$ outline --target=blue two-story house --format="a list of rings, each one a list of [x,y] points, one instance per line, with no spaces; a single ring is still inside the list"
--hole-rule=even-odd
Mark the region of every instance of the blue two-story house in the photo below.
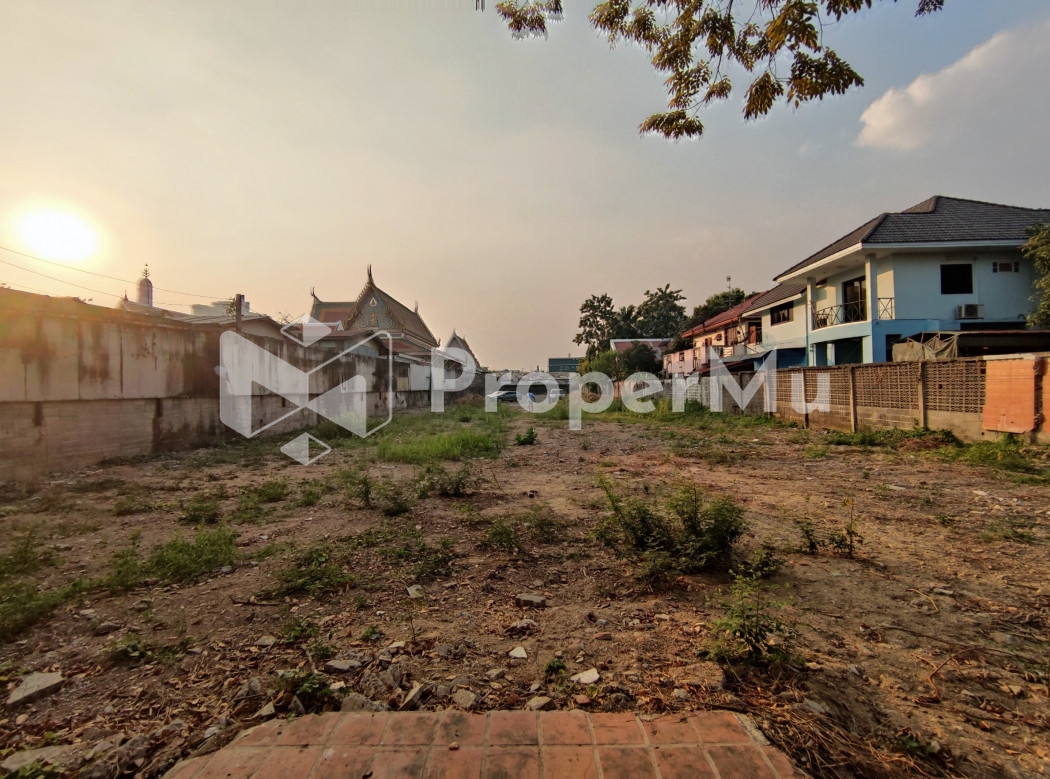
[[[1039,223],[1050,223],[1050,209],[1033,209],[936,196],[903,211],[882,214],[775,277],[776,287],[752,302],[744,317],[761,321],[763,351],[777,349],[779,367],[880,362],[889,359],[892,345],[900,338],[926,331],[1023,329],[1033,305],[1035,270],[1019,249],[1027,239],[1026,228]]]

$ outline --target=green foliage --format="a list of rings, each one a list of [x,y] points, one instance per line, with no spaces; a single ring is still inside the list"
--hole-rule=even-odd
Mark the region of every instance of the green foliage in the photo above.
[[[179,518],[181,522],[198,525],[207,524],[216,524],[220,521],[222,514],[222,509],[219,497],[215,494],[202,492],[194,495],[182,505],[182,513]]]
[[[379,627],[373,624],[368,626],[361,636],[361,640],[368,642],[378,642],[383,636],[383,634]]]
[[[308,639],[316,638],[320,632],[320,627],[314,622],[310,620],[301,618],[295,618],[283,627],[281,633],[282,640],[287,644],[296,644]]]
[[[825,534],[819,531],[810,519],[795,519],[794,524],[803,537],[802,551],[809,554],[816,554],[822,549],[827,548],[844,557],[852,558],[856,551],[856,547],[864,543],[864,539],[859,530],[854,501],[851,497],[844,500],[842,505],[847,509],[847,519],[841,529]]]
[[[235,541],[238,533],[229,527],[222,526],[212,529],[198,527],[192,542],[181,538],[176,538],[155,548],[145,563],[145,570],[165,581],[179,582],[196,579],[223,566],[233,564],[235,557]]]
[[[759,549],[755,550],[749,558],[740,564],[739,571],[742,575],[750,579],[765,579],[777,574],[785,562],[777,554],[775,549],[768,545],[764,545]]]
[[[496,432],[465,428],[446,432],[431,432],[405,439],[387,438],[380,440],[376,449],[376,456],[382,461],[422,464],[444,460],[461,460],[473,457],[492,457],[498,455],[502,448],[502,439]]]
[[[871,7],[872,0],[779,0],[741,6],[712,0],[683,3],[654,3],[648,0],[606,0],[595,5],[589,17],[592,26],[613,44],[623,41],[641,45],[664,81],[668,95],[667,111],[650,115],[639,127],[642,133],[657,133],[671,139],[702,136],[704,128],[697,113],[711,103],[727,100],[733,92],[732,71],[739,69],[752,76],[744,94],[744,119],[752,119],[765,115],[780,101],[793,105],[843,93],[864,83],[859,74],[823,42],[823,31],[828,24]],[[538,35],[546,37],[548,21],[561,19],[562,0],[503,0],[495,8],[515,37]],[[918,16],[942,9],[945,0],[918,0]]]
[[[338,709],[342,699],[338,693],[330,688],[328,679],[322,674],[297,668],[297,670],[283,673],[280,677],[280,687],[287,692],[291,692],[298,698],[307,714],[318,714]]]
[[[285,597],[305,594],[313,597],[350,588],[354,585],[354,577],[346,568],[347,561],[327,542],[321,542],[293,556],[287,566],[278,569],[273,573],[278,585],[268,592],[270,596]]]
[[[52,548],[45,546],[39,535],[39,527],[34,524],[13,533],[13,541],[10,551],[0,555],[0,581],[12,577],[34,573],[42,568],[55,562],[55,554]]]
[[[776,640],[775,635],[785,633],[785,626],[771,609],[760,583],[754,578],[737,574],[728,597],[723,603],[723,616],[714,622],[713,631],[706,642],[703,650],[711,660],[725,664],[767,665],[779,663],[789,659],[790,655],[782,640]]]
[[[516,434],[515,439],[515,443],[520,446],[527,445],[534,445],[537,441],[537,435],[535,429],[529,426],[525,434]]]
[[[184,638],[172,645],[161,645],[142,639],[137,633],[129,633],[108,646],[107,655],[113,664],[128,666],[133,666],[155,662],[170,663],[183,654],[190,645],[190,639]]]
[[[300,484],[300,493],[296,503],[297,506],[306,507],[317,505],[325,493],[329,492],[332,488],[327,483],[319,480],[312,480]]]
[[[1028,228],[1028,240],[1022,248],[1022,252],[1027,259],[1032,261],[1036,272],[1035,288],[1037,293],[1031,298],[1036,304],[1036,309],[1028,316],[1028,323],[1030,327],[1042,329],[1050,328],[1050,224],[1040,224]]]
[[[419,476],[417,490],[421,498],[434,494],[444,497],[458,498],[471,494],[476,487],[480,480],[476,473],[468,465],[464,465],[453,473],[449,473],[442,466],[435,464],[430,464],[423,469]]]
[[[515,529],[508,523],[497,519],[491,523],[486,533],[486,540],[485,545],[490,548],[517,554],[526,559],[531,556],[522,543]]]
[[[561,658],[555,657],[550,660],[545,664],[544,671],[544,675],[547,679],[566,673],[567,667]]]
[[[910,429],[896,429],[849,432],[831,431],[823,439],[826,444],[832,446],[855,446],[899,448],[906,445],[918,444],[920,448],[932,449],[947,446],[952,447],[961,445],[958,440],[950,431],[940,431],[915,427]]]
[[[18,637],[21,633],[49,614],[57,607],[87,592],[91,587],[91,583],[83,579],[78,579],[59,589],[43,590],[33,583],[21,581],[8,581],[0,576],[0,642],[6,642]]]
[[[391,517],[403,515],[411,511],[413,504],[413,493],[407,484],[394,480],[376,482],[372,489],[372,503],[379,508],[384,515]]]
[[[721,496],[708,500],[696,486],[684,486],[677,489],[666,502],[666,514],[648,503],[637,500],[625,500],[618,496],[609,481],[601,480],[599,485],[605,493],[611,513],[599,526],[595,534],[598,540],[621,555],[631,555],[642,558],[651,579],[665,581],[669,576],[695,573],[709,568],[728,565],[734,545],[746,528],[743,516],[744,510],[728,497]],[[645,559],[646,553],[663,553],[670,560],[651,554]]]
[[[134,496],[122,496],[116,501],[113,507],[112,512],[114,516],[119,517],[152,512],[156,509],[156,504],[150,501]]]

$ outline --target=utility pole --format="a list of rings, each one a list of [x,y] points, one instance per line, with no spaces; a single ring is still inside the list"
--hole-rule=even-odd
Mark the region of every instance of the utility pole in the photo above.
[[[244,294],[238,293],[235,297],[235,329],[237,333],[242,333],[242,314],[244,302]]]

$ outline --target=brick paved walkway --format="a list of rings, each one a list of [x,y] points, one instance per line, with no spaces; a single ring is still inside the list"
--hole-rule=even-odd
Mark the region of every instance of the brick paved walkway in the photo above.
[[[758,741],[733,713],[706,712],[644,720],[633,714],[505,711],[476,714],[452,711],[405,713],[334,713],[263,724],[243,733],[227,747],[211,755],[180,763],[167,774],[166,779],[221,779],[252,776],[256,779],[419,777],[537,779],[776,779],[800,776],[782,753]]]

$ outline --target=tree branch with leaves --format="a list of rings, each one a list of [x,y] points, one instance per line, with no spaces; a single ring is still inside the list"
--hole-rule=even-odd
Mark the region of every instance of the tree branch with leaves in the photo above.
[[[596,5],[588,17],[593,27],[607,37],[610,43],[633,42],[645,48],[655,69],[664,75],[668,94],[668,110],[653,114],[642,122],[639,130],[673,139],[702,136],[704,128],[698,114],[708,104],[729,98],[734,89],[731,71],[743,71],[751,80],[745,92],[744,119],[753,119],[766,115],[780,101],[795,106],[864,85],[863,77],[824,42],[824,26],[873,6],[878,0],[753,0],[742,13],[739,0],[607,0]],[[548,23],[562,19],[562,0],[505,1],[495,7],[514,37],[548,36]],[[941,10],[945,0],[918,0],[916,16],[924,16]]]

